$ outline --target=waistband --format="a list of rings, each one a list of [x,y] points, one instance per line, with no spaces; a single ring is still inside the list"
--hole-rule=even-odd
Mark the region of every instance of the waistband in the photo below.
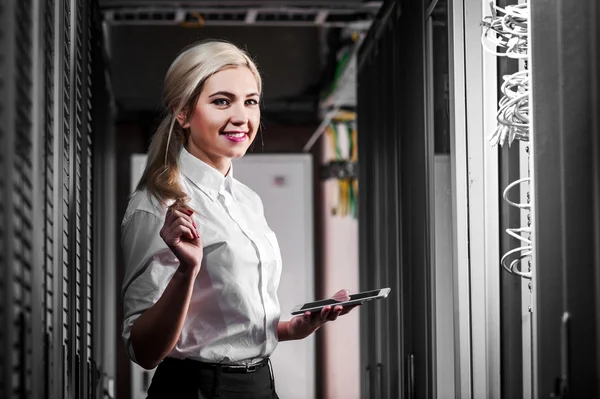
[[[252,373],[257,371],[268,365],[270,361],[269,358],[267,358],[255,363],[246,365],[235,365],[204,362],[187,358],[185,359],[179,359],[168,357],[162,361],[168,364],[181,365],[185,365],[194,368],[198,368],[219,370],[224,373]]]

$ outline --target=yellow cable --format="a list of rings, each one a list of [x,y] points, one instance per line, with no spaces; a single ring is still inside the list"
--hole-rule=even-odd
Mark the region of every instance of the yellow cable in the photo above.
[[[347,122],[356,120],[356,113],[351,111],[340,110],[333,116],[332,121],[333,122]]]
[[[195,17],[197,21],[193,22],[184,21],[180,23],[179,22],[179,26],[189,28],[201,28],[205,26],[205,21],[201,14],[199,12],[195,11],[190,13],[192,14],[191,15]]]
[[[329,161],[333,161],[335,158],[335,139],[333,135],[333,130],[331,126],[332,125],[328,125],[325,130],[330,142],[331,150],[332,148],[331,155]]]

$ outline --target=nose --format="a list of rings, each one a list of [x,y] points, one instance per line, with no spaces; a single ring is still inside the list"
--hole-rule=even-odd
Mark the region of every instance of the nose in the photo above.
[[[240,126],[248,123],[248,111],[244,103],[236,103],[231,109],[232,111],[230,119],[231,123],[236,126]]]

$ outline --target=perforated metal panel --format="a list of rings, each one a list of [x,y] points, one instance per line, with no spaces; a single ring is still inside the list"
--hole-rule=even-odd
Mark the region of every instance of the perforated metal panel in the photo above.
[[[95,398],[95,392],[92,375],[94,371],[93,347],[94,343],[93,338],[94,327],[93,322],[93,297],[94,293],[93,286],[93,234],[92,216],[93,208],[93,193],[92,168],[93,164],[92,149],[92,25],[92,9],[86,5],[83,19],[86,36],[85,46],[82,51],[86,54],[83,63],[83,86],[84,98],[82,114],[84,134],[83,159],[84,178],[83,183],[85,200],[83,202],[83,215],[85,228],[84,259],[84,304],[85,308],[84,319],[84,341],[85,349],[83,367],[84,389],[87,389],[87,398]]]
[[[7,170],[5,151],[7,151],[6,140],[8,133],[8,125],[6,109],[8,105],[7,78],[7,65],[9,44],[8,40],[7,29],[9,26],[6,7],[0,7],[0,47],[1,53],[5,56],[0,56],[0,170],[4,171]],[[0,173],[0,273],[0,321],[4,327],[4,323],[8,321],[7,302],[5,299],[7,296],[7,288],[6,279],[8,260],[6,256],[7,238],[5,223],[6,217],[4,202],[7,197],[7,173]],[[6,394],[7,368],[7,356],[0,357],[0,395]],[[8,324],[6,328],[0,328],[0,348],[4,353],[7,349],[7,334],[9,330]]]
[[[13,337],[13,357],[12,361],[13,377],[13,396],[31,397],[32,355],[31,322],[32,270],[33,266],[32,229],[32,134],[31,130],[32,124],[31,116],[32,102],[32,62],[31,11],[32,5],[31,1],[18,1],[15,5],[15,33],[18,40],[15,49],[15,56],[12,60],[15,64],[15,100],[14,127],[15,133],[13,150],[14,154],[11,176],[13,180],[12,194],[13,252],[12,266],[13,270],[13,323],[17,330]]]
[[[70,334],[71,320],[69,308],[72,292],[71,286],[72,280],[70,268],[71,232],[69,228],[70,218],[71,196],[71,173],[70,169],[71,155],[71,81],[70,73],[71,69],[70,61],[71,55],[70,43],[71,37],[70,4],[69,0],[63,0],[63,27],[61,48],[63,52],[62,69],[62,134],[62,176],[62,244],[63,251],[62,258],[62,276],[63,280],[62,291],[63,330],[62,334],[63,342],[63,366],[64,396],[68,398],[69,376],[70,366],[69,362],[70,358],[69,346],[72,340],[72,335]]]
[[[88,384],[97,381],[96,362],[93,356],[102,352],[94,345],[94,294],[102,291],[94,289],[92,240],[94,232],[92,221],[93,206],[91,97],[92,93],[92,40],[99,40],[100,29],[92,27],[92,12],[97,6],[95,1],[77,2],[73,0],[8,0],[0,5],[0,167],[0,236],[2,240],[0,279],[0,316],[7,324],[0,332],[0,398],[93,398],[98,390]]]
[[[43,390],[47,396],[52,391],[56,383],[53,378],[55,365],[53,355],[55,348],[53,344],[54,335],[56,331],[54,327],[56,295],[54,289],[56,281],[55,270],[55,238],[54,233],[55,225],[54,180],[55,176],[54,169],[55,156],[54,151],[55,134],[54,129],[54,100],[55,88],[54,77],[55,69],[54,65],[55,15],[54,10],[55,4],[54,0],[46,0],[44,14],[44,114],[43,162],[44,228],[43,252],[44,256],[44,277],[43,284],[44,294],[43,299],[44,303],[43,322],[45,327],[44,374],[45,379]]]
[[[83,307],[85,299],[81,297],[85,280],[85,276],[83,272],[82,235],[82,229],[84,225],[82,214],[82,175],[83,119],[84,108],[82,92],[82,69],[83,65],[82,48],[83,31],[82,22],[82,7],[78,6],[75,11],[75,41],[73,86],[74,98],[73,110],[74,114],[74,156],[72,188],[74,192],[73,213],[75,217],[74,224],[74,275],[75,281],[73,302],[75,319],[73,328],[75,359],[75,391],[80,398],[83,387],[81,383],[82,371],[82,350],[83,345],[82,340],[84,332],[82,324],[83,320],[83,314],[87,310]]]

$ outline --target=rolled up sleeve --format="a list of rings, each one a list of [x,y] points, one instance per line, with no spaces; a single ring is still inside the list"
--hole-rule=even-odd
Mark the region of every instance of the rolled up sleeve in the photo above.
[[[126,270],[123,282],[122,293],[124,315],[122,335],[129,355],[133,361],[137,363],[130,339],[132,325],[143,312],[153,306],[159,299],[179,265],[178,260],[160,237],[160,230],[163,224],[163,220],[152,213],[145,211],[137,210],[122,224],[122,248]]]

